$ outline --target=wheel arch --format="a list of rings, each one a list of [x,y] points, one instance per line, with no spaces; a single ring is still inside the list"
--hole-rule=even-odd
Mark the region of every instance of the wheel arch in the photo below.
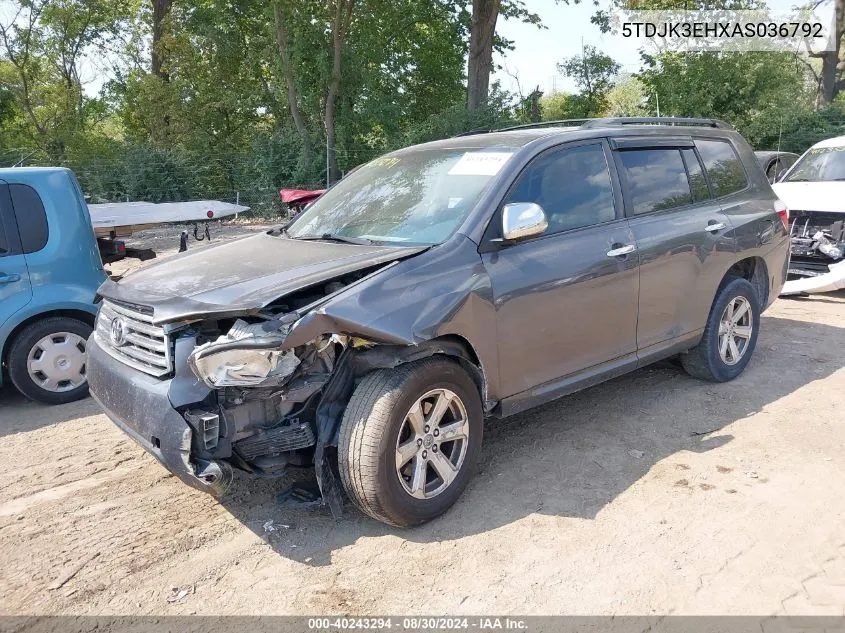
[[[769,293],[769,284],[768,269],[764,259],[757,256],[752,256],[740,260],[733,264],[723,277],[719,287],[720,288],[731,279],[739,277],[745,279],[750,282],[757,292],[760,299],[760,304],[763,308],[768,305]]]
[[[39,321],[53,317],[62,317],[73,318],[87,324],[93,328],[95,324],[96,316],[90,312],[84,310],[69,308],[63,308],[49,310],[30,315],[15,325],[4,339],[0,353],[0,361],[6,366],[9,351],[15,338],[28,326]]]
[[[457,334],[445,334],[414,345],[377,345],[360,353],[355,373],[359,375],[378,368],[392,368],[408,363],[439,355],[456,360],[472,378],[478,388],[482,404],[486,414],[496,404],[488,399],[488,384],[485,370],[475,349],[465,337]]]

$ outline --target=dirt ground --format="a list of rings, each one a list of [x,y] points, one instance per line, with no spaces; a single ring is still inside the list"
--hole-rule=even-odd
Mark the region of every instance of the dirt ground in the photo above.
[[[237,479],[233,491],[220,501],[186,487],[119,431],[90,399],[58,408],[29,403],[10,389],[0,392],[0,609],[5,614],[538,614],[845,614],[845,293],[798,300],[779,300],[764,316],[756,353],[745,373],[733,383],[717,385],[694,380],[669,363],[641,370],[527,413],[487,425],[482,469],[454,508],[439,520],[414,530],[393,529],[366,518],[350,507],[337,523],[325,509],[285,511],[274,500],[286,481]]]

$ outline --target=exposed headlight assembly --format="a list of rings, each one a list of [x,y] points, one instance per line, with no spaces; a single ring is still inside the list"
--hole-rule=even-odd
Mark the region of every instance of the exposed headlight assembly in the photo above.
[[[188,362],[194,374],[212,389],[231,386],[250,387],[265,384],[278,385],[292,374],[300,362],[292,350],[279,351],[278,348],[285,338],[285,332],[267,330],[265,324],[250,325],[239,319],[228,333],[214,341],[197,347],[188,358]]]

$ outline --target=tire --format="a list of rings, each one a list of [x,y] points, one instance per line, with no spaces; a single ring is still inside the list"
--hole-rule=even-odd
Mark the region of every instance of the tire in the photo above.
[[[88,396],[88,384],[85,378],[85,344],[92,331],[91,326],[82,321],[67,317],[49,317],[26,326],[14,339],[9,350],[8,361],[9,375],[13,384],[24,395],[30,399],[48,404],[65,404]],[[65,347],[45,356],[47,344]],[[43,359],[40,367],[37,362]]]
[[[681,363],[686,372],[694,377],[714,382],[724,382],[732,380],[742,373],[749,362],[755,348],[759,330],[761,308],[758,295],[752,284],[742,278],[730,278],[721,285],[711,308],[702,339],[698,346],[681,355]],[[736,351],[740,352],[738,360],[733,358],[734,354],[728,344],[725,350],[720,350],[720,345],[724,345],[725,339],[720,337],[720,328],[723,320],[728,314],[726,310],[732,304],[738,316],[746,302],[751,313],[748,319],[744,316],[734,325],[735,329],[726,331],[728,336],[732,336],[736,344]],[[739,332],[748,333],[745,329],[749,324],[751,328],[750,335],[747,339],[740,337]],[[743,340],[747,341],[743,348],[739,342]],[[727,359],[723,357],[723,352],[727,355]]]
[[[472,476],[481,452],[483,425],[483,411],[477,386],[469,375],[455,362],[440,358],[430,358],[389,369],[378,370],[365,376],[356,388],[346,408],[340,427],[338,451],[338,465],[342,483],[349,497],[360,510],[377,520],[399,527],[406,527],[423,523],[440,515],[455,503]],[[422,419],[416,418],[418,427],[428,424],[425,435],[416,434],[411,419],[411,409],[421,400]],[[402,468],[409,476],[401,476],[398,464],[400,444],[415,454]],[[450,404],[438,425],[433,424],[437,411],[436,404],[442,395]],[[466,433],[466,440],[443,440],[447,433]],[[454,477],[448,485],[438,468]],[[445,465],[444,458],[457,467],[457,472]]]

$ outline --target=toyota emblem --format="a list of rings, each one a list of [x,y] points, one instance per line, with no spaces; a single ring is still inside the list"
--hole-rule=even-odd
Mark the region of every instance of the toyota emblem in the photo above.
[[[118,347],[124,344],[126,339],[125,326],[123,320],[119,317],[115,317],[111,322],[111,328],[110,337],[112,342],[115,347]]]

